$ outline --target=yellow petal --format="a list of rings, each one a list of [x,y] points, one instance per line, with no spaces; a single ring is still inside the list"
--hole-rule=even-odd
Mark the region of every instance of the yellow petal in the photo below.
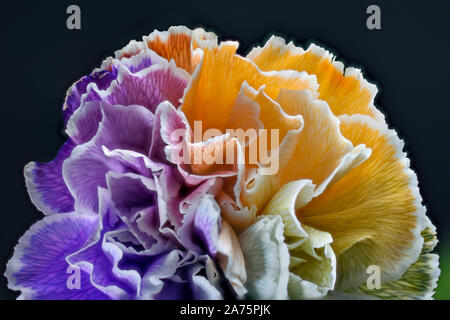
[[[291,115],[301,115],[304,120],[304,127],[300,130],[291,130],[284,140],[280,145],[279,152],[279,171],[274,175],[264,175],[258,174],[243,188],[242,201],[244,205],[256,204],[259,212],[267,203],[276,191],[287,182],[300,179],[309,179],[317,186],[316,194],[320,194],[328,184],[333,183],[363,161],[370,155],[370,151],[362,145],[355,148],[352,143],[341,134],[339,126],[339,121],[332,113],[326,102],[315,99],[309,90],[281,90],[277,101],[286,112]]]
[[[286,182],[298,179],[311,179],[315,185],[320,185],[325,182],[328,183],[330,178],[345,160],[345,167],[341,171],[347,171],[358,165],[368,157],[363,146],[358,147],[355,157],[353,161],[347,162],[346,156],[351,153],[356,153],[352,143],[342,135],[339,126],[339,120],[332,113],[329,107],[325,102],[314,99],[309,91],[282,90],[277,99],[281,106],[286,110],[288,114],[301,114],[304,120],[304,129],[299,133],[299,137],[293,156],[283,169],[280,179],[281,186]]]
[[[355,168],[303,208],[296,212],[301,222],[320,230],[329,232],[334,240],[332,246],[338,258],[339,280],[340,287],[358,286],[367,279],[366,268],[371,265],[380,266],[383,281],[397,280],[419,256],[423,241],[420,235],[424,218],[425,209],[421,204],[421,198],[418,191],[416,175],[409,168],[409,161],[402,151],[403,143],[393,130],[388,130],[386,125],[367,116],[360,115],[340,116],[342,134],[356,144],[365,144],[372,149],[372,156],[359,166]]]
[[[237,43],[233,42],[224,42],[217,48],[205,47],[202,61],[194,73],[190,84],[186,90],[181,109],[185,114],[191,125],[197,120],[202,121],[203,130],[211,128],[225,130],[235,103],[244,81],[254,88],[259,88],[265,84],[264,91],[269,97],[274,99],[282,88],[293,89],[308,89],[315,93],[317,86],[315,78],[295,71],[265,72],[260,71],[254,63],[247,59],[236,55]]]
[[[343,64],[334,60],[335,58],[332,54],[320,47],[313,44],[305,51],[301,48],[295,47],[292,43],[286,44],[283,38],[276,37],[271,37],[263,48],[258,47],[254,49],[247,56],[252,60],[263,70],[290,70],[305,71],[309,74],[316,75],[319,83],[319,98],[326,101],[330,106],[335,115],[360,113],[368,115],[376,119],[383,119],[384,117],[375,107],[373,103],[377,90],[376,86],[367,82],[363,77],[359,69],[352,68],[348,68],[344,71]]]

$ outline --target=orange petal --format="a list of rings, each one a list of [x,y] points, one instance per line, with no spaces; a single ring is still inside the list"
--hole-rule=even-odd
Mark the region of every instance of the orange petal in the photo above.
[[[271,72],[261,72],[254,63],[249,60],[236,55],[238,43],[232,42],[223,42],[218,48],[206,47],[204,51],[201,63],[194,73],[190,85],[186,90],[181,109],[184,112],[192,127],[194,121],[198,120],[202,121],[203,129],[215,128],[221,130],[225,130],[237,98],[242,86],[245,80],[252,88],[259,88],[265,84],[264,92],[270,97],[274,99],[282,88],[293,89],[308,89],[315,92],[317,87],[314,77],[309,76],[305,73],[300,73],[295,71]]]
[[[212,46],[216,46],[217,44],[216,36],[212,33],[208,33],[201,29],[191,30],[185,27],[179,26],[175,27],[171,27],[168,31],[161,32],[156,30],[147,37],[144,37],[144,41],[149,49],[153,50],[162,57],[168,60],[173,59],[178,67],[182,68],[191,73],[192,73],[199,62],[202,55],[197,49],[208,45]]]
[[[326,101],[330,106],[335,115],[360,113],[368,115],[376,119],[383,119],[384,117],[374,106],[374,99],[377,92],[376,86],[367,82],[363,77],[359,69],[351,68],[347,68],[344,73],[343,63],[334,61],[335,57],[329,52],[318,46],[313,44],[305,51],[301,48],[295,46],[291,43],[286,45],[284,39],[277,37],[271,37],[267,42],[263,48],[257,47],[250,52],[247,57],[254,61],[262,70],[290,70],[305,71],[309,74],[316,75],[319,83],[319,98]]]

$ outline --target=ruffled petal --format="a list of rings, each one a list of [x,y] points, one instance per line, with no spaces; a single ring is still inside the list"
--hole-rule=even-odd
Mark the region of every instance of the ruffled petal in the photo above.
[[[301,48],[297,47],[291,43],[286,44],[283,38],[272,36],[267,42],[263,48],[257,47],[252,50],[247,57],[253,61],[262,70],[290,70],[305,71],[309,74],[316,76],[319,84],[319,99],[326,101],[335,115],[350,114],[358,113],[368,115],[378,120],[383,121],[384,115],[374,107],[374,99],[377,93],[377,89],[375,85],[371,84],[364,79],[359,69],[350,67],[344,70],[344,66],[341,62],[337,62],[332,54],[319,46],[313,44],[305,51]]]
[[[373,150],[370,158],[347,174],[304,207],[298,210],[297,214],[301,222],[322,231],[330,232],[334,240],[332,246],[338,258],[339,279],[337,287],[343,289],[361,285],[367,278],[366,270],[369,265],[376,265],[380,267],[383,281],[397,280],[419,256],[423,241],[420,233],[423,228],[425,212],[417,186],[417,180],[413,171],[409,169],[409,160],[402,151],[403,143],[398,137],[395,131],[367,116],[354,115],[340,117],[342,134],[356,144],[363,143]]]
[[[177,110],[168,102],[162,102],[157,109],[157,121],[155,128],[160,127],[155,137],[156,141],[152,147],[151,152],[151,158],[155,160],[163,159],[163,161],[177,165],[179,171],[187,185],[197,185],[208,179],[219,177],[228,177],[237,175],[242,168],[239,164],[244,162],[242,150],[237,139],[229,135],[220,135],[203,141],[199,139],[195,141],[191,128],[182,111]],[[233,161],[230,163],[226,160],[227,152],[224,150],[233,150]],[[205,162],[204,160],[207,155],[212,158]]]
[[[164,279],[169,279],[174,276],[178,266],[181,256],[179,251],[173,250],[168,253],[156,258],[154,262],[150,266],[142,278],[142,292],[139,298],[143,300],[150,300],[155,298],[155,295],[159,294],[164,287]]]
[[[157,254],[170,248],[168,241],[160,230],[162,218],[158,209],[158,200],[156,184],[153,180],[142,176],[131,173],[120,174],[112,172],[109,172],[106,177],[107,181],[108,189],[111,193],[111,199],[122,221],[128,226],[129,230],[133,233],[143,246],[147,250],[152,252],[152,254]]]
[[[15,249],[14,255],[8,263],[5,275],[8,280],[8,287],[13,290],[18,290],[22,292],[19,299],[57,300],[80,299],[90,300],[103,299],[109,299],[109,297],[98,290],[90,283],[89,275],[82,271],[78,270],[79,284],[77,278],[77,270],[69,269],[70,265],[66,261],[67,256],[83,247],[85,243],[95,231],[97,227],[98,218],[94,216],[82,215],[74,213],[65,213],[57,215],[49,216],[33,225],[20,240]]]
[[[24,171],[25,181],[30,198],[34,205],[45,214],[49,215],[57,213],[71,212],[74,208],[74,200],[63,179],[62,167],[65,160],[70,156],[75,145],[73,141],[69,139],[60,149],[55,159],[47,163],[31,162],[25,166]]]
[[[150,67],[156,65],[163,63],[167,63],[167,60],[161,57],[151,50],[148,50],[143,42],[138,42],[132,39],[129,44],[120,50],[115,51],[115,59],[111,58],[107,58],[103,63],[101,67],[102,70],[110,70],[113,75],[117,76],[119,72],[120,66],[125,66],[129,71],[133,73],[137,73]]]
[[[337,272],[336,261],[336,257],[330,245],[333,240],[329,233],[317,230],[306,225],[302,226],[308,235],[308,239],[299,246],[290,248],[291,260],[290,269],[292,274],[298,277],[303,281],[307,281],[315,285],[317,291],[321,296],[325,296],[329,291],[334,289],[335,285]],[[289,296],[294,299],[301,299],[316,298],[315,294],[312,296],[293,296],[291,291]]]
[[[124,48],[116,52],[116,59],[109,57],[103,62],[101,68],[97,68],[90,74],[81,78],[71,86],[67,92],[63,108],[63,118],[65,123],[67,123],[75,111],[86,101],[99,100],[102,98],[96,92],[100,90],[107,90],[118,75],[121,67],[126,69],[133,74],[150,67],[155,64],[168,63],[164,59],[160,57],[152,51],[147,49],[143,43],[139,44],[134,40]]]
[[[215,300],[222,299],[222,295],[218,289],[205,277],[200,275],[202,273],[208,273],[208,264],[203,264],[198,263],[194,264],[191,264],[179,270],[172,278],[164,279],[164,286],[160,293],[155,296],[155,299],[170,300]]]
[[[304,123],[303,128],[293,129],[289,131],[279,147],[279,151],[272,161],[278,161],[278,171],[271,175],[262,173],[259,169],[253,179],[248,182],[242,193],[242,201],[245,206],[256,205],[260,212],[277,190],[286,183],[298,179],[306,179],[311,180],[317,186],[315,191],[318,195],[330,184],[335,182],[347,172],[365,160],[370,155],[370,151],[362,145],[354,147],[352,143],[342,135],[339,126],[339,120],[334,116],[326,103],[314,98],[309,90],[281,90],[277,101],[289,115],[302,115]]]
[[[247,290],[244,285],[247,279],[247,273],[245,267],[245,262],[238,238],[237,237],[229,223],[225,219],[222,223],[222,227],[217,244],[217,249],[218,255],[217,260],[224,273],[225,277],[229,282],[238,296],[241,297],[247,293]]]
[[[289,271],[291,272],[288,289],[290,298],[295,299],[308,299],[323,297],[328,291],[333,289],[336,281],[336,258],[330,244],[333,241],[329,233],[317,230],[301,223],[296,216],[296,210],[311,201],[314,195],[314,186],[310,180],[297,180],[286,184],[277,192],[263,211],[263,215],[276,215],[282,218],[284,225],[284,233],[285,241],[289,250],[290,258]]]
[[[426,217],[426,227],[422,230],[421,234],[424,239],[424,242],[421,253],[417,261],[412,264],[407,270],[398,280],[381,283],[380,289],[369,289],[365,284],[358,288],[351,289],[347,292],[355,294],[359,298],[367,298],[371,299],[375,298],[384,299],[410,300],[415,299],[432,299],[440,273],[439,264],[439,255],[431,253],[437,244],[436,229]]]
[[[287,290],[289,275],[289,254],[287,246],[284,242],[284,227],[281,217],[277,216],[265,216],[250,227],[238,237],[239,239],[244,256],[247,274],[247,280],[245,285],[248,290],[247,298],[264,300],[273,299],[288,299],[288,294]]]
[[[214,199],[212,195],[208,195],[203,197],[196,211],[195,217],[193,223],[193,233],[199,237],[203,245],[204,250],[213,258],[215,258],[218,250],[217,245],[219,237],[219,233],[221,225],[220,213],[220,209]]]
[[[169,63],[165,61],[143,70],[138,73],[133,73],[127,68],[121,65],[119,69],[117,78],[105,92],[99,92],[102,96],[102,100],[107,101],[111,104],[124,105],[122,106],[135,105],[140,105],[145,107],[153,113],[155,112],[157,106],[164,101],[169,101],[174,105],[178,107],[185,88],[188,82],[189,75],[183,70],[177,68],[173,62]]]
[[[65,182],[75,199],[75,209],[77,210],[97,212],[98,206],[97,187],[106,187],[106,180],[105,176],[108,171],[123,172],[130,170],[130,166],[120,158],[108,157],[102,147],[106,147],[109,150],[120,149],[124,149],[140,153],[144,155],[148,154],[150,148],[153,125],[153,115],[143,107],[139,106],[129,106],[125,107],[102,104],[102,110],[103,118],[99,129],[94,138],[85,144],[79,145],[74,149],[71,156],[63,163],[63,174]]]
[[[84,247],[67,257],[67,261],[89,274],[91,282],[95,287],[114,299],[131,299],[140,294],[140,286],[141,278],[137,270],[120,267],[119,264],[124,258],[124,251],[114,243],[108,240],[108,233],[113,232],[120,228],[120,221],[117,217],[114,206],[112,205],[108,190],[99,188],[99,218],[95,231],[86,243]]]
[[[73,113],[78,109],[81,104],[82,97],[86,92],[89,84],[93,83],[101,90],[108,88],[111,83],[115,78],[115,75],[109,71],[105,70],[100,70],[82,78],[75,83],[71,87],[67,92],[65,102],[63,108],[63,117],[65,124],[69,120]]]
[[[103,116],[102,117],[101,101],[97,100],[83,103],[73,114],[67,123],[66,130],[66,134],[77,144],[82,144],[87,142],[92,139],[95,135],[98,129]]]
[[[178,203],[178,209],[182,216],[182,220],[177,229],[177,233],[181,243],[188,249],[200,253],[208,253],[209,249],[213,255],[217,255],[217,239],[221,224],[220,210],[214,198],[222,187],[222,182],[218,179],[208,179],[199,185],[189,190],[189,194],[184,197]]]
[[[201,49],[206,46],[213,47],[217,46],[217,38],[213,33],[204,31],[203,29],[199,28],[192,30],[182,26],[178,26],[174,27],[170,27],[168,31],[161,32],[156,30],[147,37],[143,37],[143,40],[147,47],[169,61],[173,59],[178,67],[182,68],[191,73],[192,73],[202,57],[202,53]]]
[[[185,92],[181,108],[192,128],[195,120],[202,121],[203,130],[212,128],[224,131],[232,113],[237,97],[245,80],[253,89],[264,86],[264,92],[270,97],[275,99],[282,88],[299,90],[306,89],[316,92],[317,86],[314,77],[294,71],[272,72],[263,72],[251,61],[236,55],[237,43],[233,42],[224,42],[217,48],[205,48],[201,64],[192,76],[191,82]]]

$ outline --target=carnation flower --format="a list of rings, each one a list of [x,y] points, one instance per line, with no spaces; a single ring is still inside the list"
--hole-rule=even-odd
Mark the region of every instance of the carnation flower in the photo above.
[[[25,168],[25,178],[31,201],[47,216],[30,228],[20,240],[7,267],[6,276],[11,289],[21,291],[20,299],[221,299],[230,296],[253,299],[305,299],[355,297],[362,298],[431,298],[439,275],[438,256],[432,253],[437,241],[435,229],[425,214],[415,175],[396,132],[388,127],[383,115],[374,105],[376,87],[365,80],[357,68],[345,68],[327,51],[313,44],[306,51],[275,36],[262,47],[255,48],[245,57],[237,54],[238,43],[229,41],[218,43],[213,33],[173,26],[166,32],[155,31],[140,42],[132,41],[90,74],[77,81],[68,91],[63,108],[63,115],[68,139],[54,160],[48,163],[30,163]],[[374,266],[379,269],[381,286],[375,289],[367,285],[368,270]],[[79,279],[71,277],[71,271],[78,272]]]

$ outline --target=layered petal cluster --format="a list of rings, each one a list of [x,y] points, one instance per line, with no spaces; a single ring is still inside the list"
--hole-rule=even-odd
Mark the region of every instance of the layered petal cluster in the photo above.
[[[63,116],[68,140],[50,163],[30,163],[24,169],[27,188],[32,201],[46,216],[30,228],[20,240],[7,267],[6,276],[11,289],[20,291],[22,299],[219,299],[233,297],[255,299],[378,298],[398,299],[431,298],[439,275],[438,258],[432,251],[437,242],[435,228],[426,216],[415,175],[396,132],[388,127],[381,112],[374,105],[376,87],[365,80],[357,68],[345,68],[327,51],[313,44],[306,50],[273,36],[263,47],[254,48],[245,58],[237,53],[238,43],[229,41],[218,43],[215,35],[200,29],[190,30],[184,27],[173,27],[165,32],[156,31],[138,41],[132,41],[88,75],[80,79],[68,90],[63,108]],[[370,270],[378,270],[375,288],[370,283]]]

